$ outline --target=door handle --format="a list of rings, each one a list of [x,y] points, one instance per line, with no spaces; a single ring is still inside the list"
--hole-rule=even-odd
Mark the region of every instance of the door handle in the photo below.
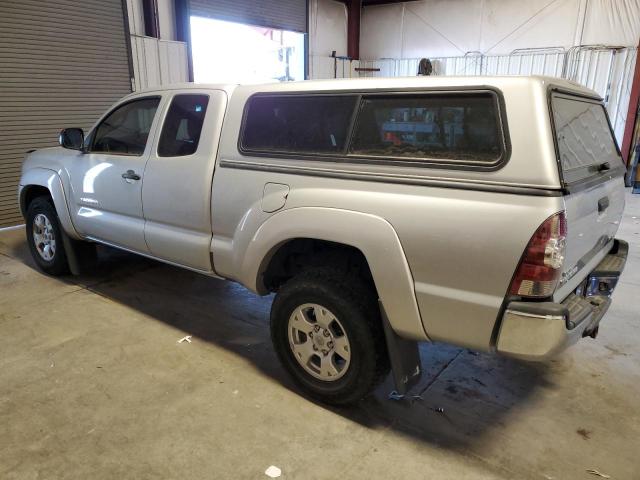
[[[126,170],[128,171],[122,174],[122,178],[128,180],[136,180],[136,181],[141,179],[140,175],[136,174],[135,171],[131,170]]]

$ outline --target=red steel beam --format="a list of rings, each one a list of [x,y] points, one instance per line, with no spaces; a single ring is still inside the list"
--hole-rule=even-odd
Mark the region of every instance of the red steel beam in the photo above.
[[[362,0],[348,0],[346,2],[348,17],[348,35],[347,56],[353,59],[359,59],[360,26],[360,19],[362,4]]]
[[[625,162],[628,166],[631,156],[631,144],[633,137],[638,109],[640,105],[640,56],[636,56],[636,61],[630,96],[628,109],[622,143],[621,150],[622,155]],[[640,54],[640,43],[638,51]]]

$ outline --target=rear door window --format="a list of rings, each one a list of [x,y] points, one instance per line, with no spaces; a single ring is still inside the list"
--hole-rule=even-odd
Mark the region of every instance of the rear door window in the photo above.
[[[197,150],[209,99],[209,95],[197,94],[179,94],[174,96],[164,122],[158,146],[158,157],[171,157],[193,155]]]
[[[244,151],[309,154],[317,153],[324,154],[344,152],[349,132],[349,126],[358,97],[354,95],[259,95],[251,98],[248,103],[242,136],[241,146]]]
[[[391,161],[408,159],[461,161],[467,163],[494,164],[500,160],[504,152],[504,144],[495,95],[490,92],[463,94],[433,94],[374,96],[364,97],[358,118],[350,153],[371,157],[385,157]]]
[[[570,184],[587,178],[597,174],[599,165],[608,162],[611,169],[619,165],[622,161],[613,136],[604,107],[601,103],[582,98],[559,95],[553,95],[551,104],[560,165],[565,183]]]

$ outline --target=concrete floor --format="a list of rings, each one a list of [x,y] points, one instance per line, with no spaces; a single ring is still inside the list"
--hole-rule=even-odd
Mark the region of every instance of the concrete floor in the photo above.
[[[640,479],[640,252],[640,196],[629,197],[626,214],[619,236],[631,242],[631,257],[597,341],[586,339],[548,364],[527,364],[443,345],[424,345],[421,352],[427,373],[421,385],[422,401],[389,401],[390,381],[354,409],[326,408],[299,395],[278,364],[268,337],[268,312],[272,298],[258,298],[238,286],[112,250],[101,250],[102,263],[92,275],[55,279],[37,272],[30,258],[22,230],[0,232],[0,479],[64,478],[93,479],[134,478],[267,478],[263,471],[272,464],[282,469],[282,478],[312,479],[395,478],[480,479],[595,479],[587,470],[592,468],[615,479]],[[193,342],[178,344],[177,339],[193,334]]]

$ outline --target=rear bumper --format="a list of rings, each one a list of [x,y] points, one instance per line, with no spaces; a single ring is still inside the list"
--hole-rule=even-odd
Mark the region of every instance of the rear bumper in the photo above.
[[[596,334],[600,321],[611,304],[611,296],[626,263],[628,252],[628,243],[616,239],[612,248],[608,254],[588,276],[581,286],[561,303],[516,301],[510,302],[504,312],[497,341],[497,351],[501,354],[528,360],[541,361],[546,360],[583,337]]]

